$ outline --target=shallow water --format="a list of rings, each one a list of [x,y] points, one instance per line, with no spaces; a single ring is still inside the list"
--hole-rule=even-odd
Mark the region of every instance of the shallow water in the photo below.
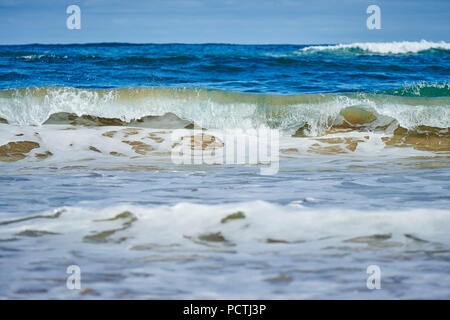
[[[0,298],[150,298],[155,299],[280,298],[449,298],[450,224],[449,90],[448,83],[450,56],[446,43],[436,44],[423,42],[379,45],[368,44],[310,49],[304,46],[148,45],[0,46],[0,118],[5,119],[0,125]],[[196,151],[193,160],[207,150],[223,150],[229,143],[225,134],[254,141],[254,129],[276,130],[279,135],[279,159],[248,164],[176,164],[171,155],[183,144]],[[81,270],[81,290],[68,290],[66,267],[77,264]],[[381,268],[381,290],[368,290],[366,283],[370,264]],[[261,169],[276,165],[276,174],[262,175]],[[159,83],[145,80],[157,74],[162,75]],[[313,88],[305,85],[319,78]],[[133,67],[133,76],[123,73]],[[367,67],[370,60],[378,69]]]

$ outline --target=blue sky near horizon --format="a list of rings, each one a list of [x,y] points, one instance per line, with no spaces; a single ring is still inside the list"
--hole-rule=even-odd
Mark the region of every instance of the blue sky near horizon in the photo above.
[[[283,44],[341,43],[383,41],[418,41],[422,39],[433,41],[450,41],[450,0],[431,0],[427,1],[411,0],[263,0],[150,0],[146,1],[132,0],[123,1],[113,0],[0,0],[0,44],[115,42],[152,43],[222,43]],[[81,11],[81,30],[70,30],[66,28],[66,8],[72,4],[80,5]],[[381,9],[381,30],[368,30],[366,26],[367,13],[366,8],[372,4],[377,4]]]

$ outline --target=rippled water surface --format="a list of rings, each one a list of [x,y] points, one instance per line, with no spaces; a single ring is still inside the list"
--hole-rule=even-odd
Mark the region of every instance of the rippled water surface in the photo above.
[[[246,46],[240,45],[141,45],[119,44],[0,46],[0,298],[133,298],[170,299],[263,298],[270,299],[333,298],[450,298],[450,157],[450,87],[450,47],[449,43],[415,42],[313,46],[295,45]],[[275,130],[279,136],[278,158],[271,162],[178,164],[172,154],[183,144],[205,156],[205,150],[223,151],[230,144],[227,135],[253,142],[256,130]],[[76,265],[81,269],[81,290],[67,290],[67,266]],[[381,268],[381,290],[369,290],[366,285],[370,264]],[[275,174],[263,175],[261,168],[276,168]]]

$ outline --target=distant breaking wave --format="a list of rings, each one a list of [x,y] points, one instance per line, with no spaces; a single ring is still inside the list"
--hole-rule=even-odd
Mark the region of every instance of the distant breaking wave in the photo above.
[[[343,44],[324,46],[308,46],[296,52],[298,54],[307,54],[317,52],[351,53],[358,54],[405,54],[426,52],[432,50],[450,50],[450,44],[443,41],[439,42],[433,42],[422,40],[418,42],[403,41],[399,42],[367,42],[361,43]]]

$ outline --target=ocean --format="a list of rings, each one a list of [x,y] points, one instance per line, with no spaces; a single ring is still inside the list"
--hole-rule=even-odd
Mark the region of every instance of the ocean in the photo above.
[[[101,43],[97,44],[0,46],[0,298],[12,299],[51,298],[85,299],[96,298],[131,299],[356,299],[450,298],[450,83],[450,43],[422,41],[406,42],[300,45],[160,44]],[[78,266],[81,276],[81,289],[68,286],[68,266]],[[380,288],[370,287],[371,265],[379,270]],[[221,157],[237,145],[234,158]]]

